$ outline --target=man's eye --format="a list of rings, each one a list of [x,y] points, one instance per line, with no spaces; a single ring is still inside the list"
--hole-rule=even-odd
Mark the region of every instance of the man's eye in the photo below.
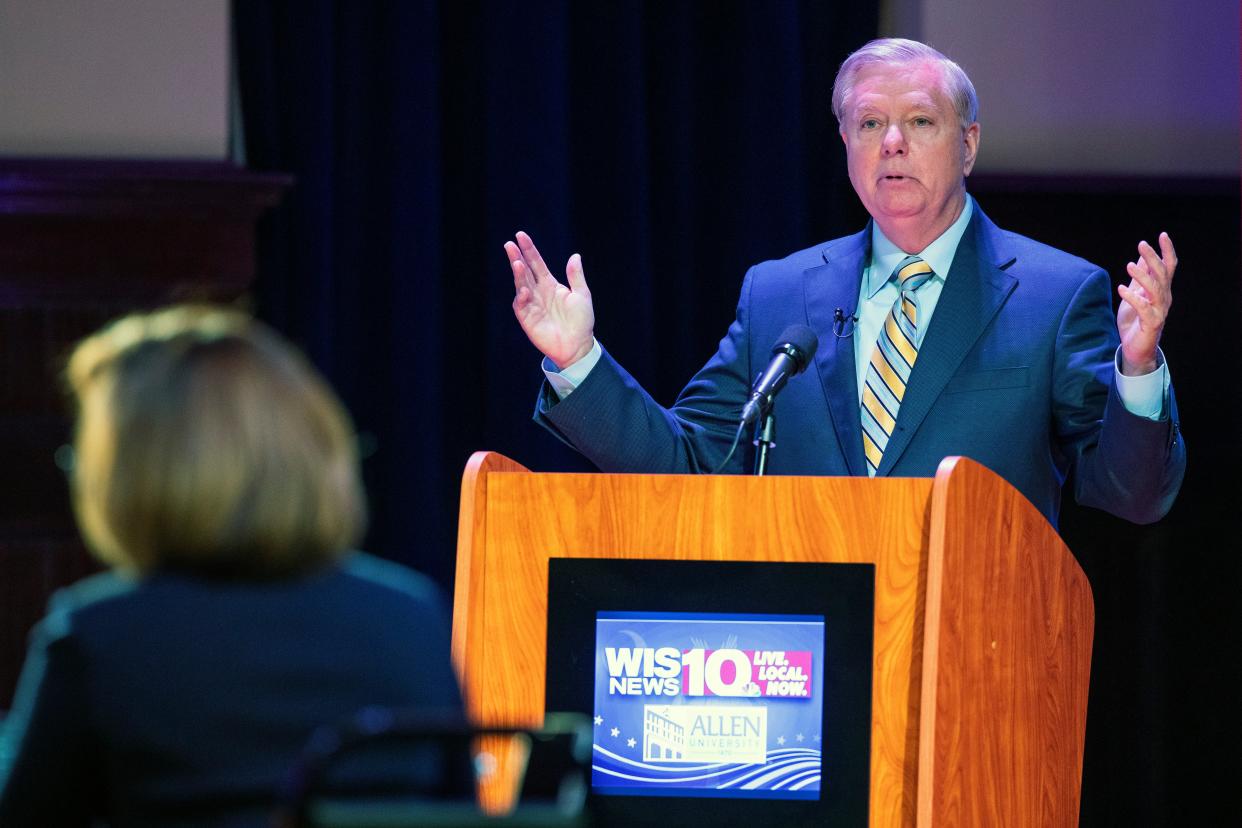
[[[861,124],[861,128],[865,130],[869,130],[877,128],[879,125],[878,119],[865,119]]]
[[[924,126],[930,126],[932,122],[928,118],[924,117],[918,117],[914,119],[914,124],[921,127]]]

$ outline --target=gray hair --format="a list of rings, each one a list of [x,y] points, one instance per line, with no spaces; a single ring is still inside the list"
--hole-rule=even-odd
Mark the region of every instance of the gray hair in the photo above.
[[[847,57],[836,76],[832,96],[832,108],[839,124],[843,121],[845,102],[852,92],[859,73],[866,67],[882,64],[906,64],[930,61],[940,66],[945,87],[944,91],[952,102],[963,129],[978,120],[978,101],[974,86],[960,66],[932,47],[917,41],[900,38],[882,38],[871,41]]]

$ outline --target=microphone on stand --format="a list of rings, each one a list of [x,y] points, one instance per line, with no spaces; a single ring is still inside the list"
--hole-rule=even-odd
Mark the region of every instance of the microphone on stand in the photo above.
[[[818,339],[814,331],[803,325],[790,325],[785,330],[772,349],[773,358],[766,369],[755,382],[749,400],[742,410],[741,421],[743,425],[752,423],[768,411],[776,395],[790,378],[803,371],[810,363],[817,349]]]

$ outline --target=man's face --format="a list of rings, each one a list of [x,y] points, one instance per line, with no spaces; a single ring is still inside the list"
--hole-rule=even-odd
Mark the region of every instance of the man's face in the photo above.
[[[979,131],[977,123],[964,130],[944,89],[940,67],[931,62],[904,64],[884,64],[867,67],[858,74],[852,93],[845,103],[841,133],[846,145],[850,181],[867,210],[889,237],[891,228],[905,227],[918,234],[919,228],[936,233],[922,243],[929,243],[955,219],[964,200],[964,179],[974,165]]]

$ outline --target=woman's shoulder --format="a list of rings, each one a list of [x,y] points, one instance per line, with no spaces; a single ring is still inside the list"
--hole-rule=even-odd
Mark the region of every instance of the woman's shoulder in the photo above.
[[[178,619],[197,618],[208,612],[226,621],[231,610],[248,618],[256,614],[291,611],[304,612],[311,605],[325,609],[343,602],[357,608],[370,607],[378,614],[406,612],[443,615],[447,611],[444,596],[435,581],[403,565],[362,552],[352,552],[327,568],[301,576],[269,580],[220,580],[171,571],[138,575],[114,570],[90,576],[55,592],[40,626],[42,634],[51,641],[71,634],[128,627],[142,619],[158,615],[167,626],[178,627]]]
[[[365,588],[400,593],[417,600],[438,605],[443,599],[436,583],[426,576],[401,564],[363,552],[352,552],[339,562],[339,569],[344,577],[355,580]]]
[[[107,615],[113,607],[129,603],[139,584],[137,579],[116,571],[108,571],[86,577],[53,593],[49,601],[46,613],[35,626],[32,632],[32,644],[46,646],[65,641],[84,626],[84,620],[99,614]]]
[[[54,592],[49,601],[48,615],[67,615],[104,608],[112,604],[129,601],[141,586],[141,578],[118,570],[110,570],[85,577]]]

